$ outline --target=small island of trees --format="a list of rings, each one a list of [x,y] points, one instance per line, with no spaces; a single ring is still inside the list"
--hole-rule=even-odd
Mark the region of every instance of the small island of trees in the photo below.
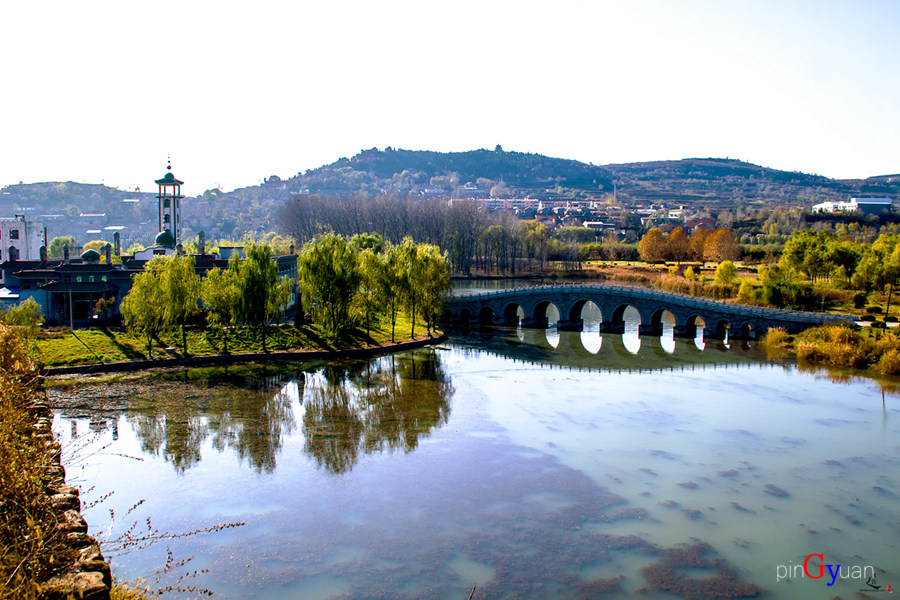
[[[250,243],[245,247],[246,259],[233,254],[226,269],[215,268],[200,277],[192,256],[176,254],[168,257],[157,257],[147,263],[143,272],[134,277],[132,289],[122,302],[122,313],[125,325],[132,334],[144,340],[149,357],[153,355],[154,341],[164,334],[177,334],[184,356],[190,355],[189,330],[202,330],[208,345],[223,353],[229,353],[229,336],[234,337],[238,331],[252,332],[264,352],[268,351],[269,325],[274,321],[283,321],[298,292],[302,305],[296,307],[294,325],[307,325],[316,330],[309,333],[341,346],[357,339],[353,333],[363,329],[369,341],[373,329],[383,324],[390,327],[390,341],[395,342],[397,325],[402,316],[409,325],[409,336],[415,337],[417,323],[423,323],[430,335],[444,296],[450,289],[449,269],[446,257],[435,245],[415,243],[409,236],[396,246],[376,234],[362,234],[348,237],[326,232],[315,237],[305,244],[297,260],[298,281],[278,276],[270,245]]]

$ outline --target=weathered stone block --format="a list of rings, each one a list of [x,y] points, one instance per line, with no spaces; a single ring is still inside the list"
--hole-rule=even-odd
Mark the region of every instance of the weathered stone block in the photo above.
[[[105,600],[109,598],[110,588],[104,581],[104,574],[100,572],[80,572],[72,573],[52,578],[41,586],[41,600],[68,600],[72,598],[84,600]]]

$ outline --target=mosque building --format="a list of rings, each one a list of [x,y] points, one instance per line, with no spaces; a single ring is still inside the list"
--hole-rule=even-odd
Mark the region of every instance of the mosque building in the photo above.
[[[120,322],[120,304],[131,288],[133,276],[142,272],[146,263],[155,257],[183,253],[182,240],[181,205],[184,198],[181,192],[182,181],[176,179],[169,163],[166,174],[157,180],[159,228],[154,245],[130,255],[123,255],[118,232],[114,236],[114,242],[103,247],[103,252],[90,249],[73,258],[67,245],[61,259],[48,258],[45,237],[36,257],[14,251],[5,253],[0,266],[0,308],[14,306],[30,298],[38,302],[47,324],[81,327]],[[214,268],[226,268],[232,255],[244,256],[243,246],[220,247],[216,253],[206,253],[204,232],[199,233],[199,253],[193,255],[197,273],[201,275]],[[292,250],[290,254],[273,256],[280,277],[297,278],[297,257]],[[101,315],[95,312],[99,299],[112,300],[112,308]]]

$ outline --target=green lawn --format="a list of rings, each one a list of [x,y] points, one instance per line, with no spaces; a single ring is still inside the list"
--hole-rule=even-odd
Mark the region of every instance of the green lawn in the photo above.
[[[35,343],[37,356],[48,367],[80,365],[149,359],[145,337],[136,337],[122,330],[112,329],[66,330],[42,331]],[[302,350],[330,350],[391,344],[390,323],[381,322],[368,333],[359,329],[349,331],[337,340],[331,340],[314,326],[296,327],[291,324],[268,326],[266,330],[266,347],[268,351]],[[187,349],[191,356],[222,354],[223,335],[221,331],[189,329]],[[230,354],[262,352],[262,342],[258,332],[245,328],[235,328],[228,331],[227,347]],[[153,358],[183,355],[180,329],[163,335],[153,344]],[[396,324],[395,334],[397,342],[410,340],[411,326],[409,319],[400,316]],[[415,330],[417,337],[426,333],[425,323],[417,322]]]

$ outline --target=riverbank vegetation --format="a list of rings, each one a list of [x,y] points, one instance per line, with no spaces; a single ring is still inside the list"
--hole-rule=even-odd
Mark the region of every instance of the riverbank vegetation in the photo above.
[[[46,491],[51,479],[43,440],[35,436],[34,419],[29,408],[37,393],[37,374],[17,326],[0,323],[0,516],[0,598],[15,600],[37,598],[39,594],[38,582],[47,580],[56,570],[73,561],[72,551],[63,541],[60,531],[55,528],[56,518]]]
[[[770,355],[781,357],[793,353],[800,363],[843,369],[867,370],[875,374],[890,376],[900,375],[900,334],[889,330],[873,329],[859,329],[844,325],[827,325],[809,329],[794,336],[789,335],[782,329],[777,328],[770,330],[762,340],[762,345]]]

